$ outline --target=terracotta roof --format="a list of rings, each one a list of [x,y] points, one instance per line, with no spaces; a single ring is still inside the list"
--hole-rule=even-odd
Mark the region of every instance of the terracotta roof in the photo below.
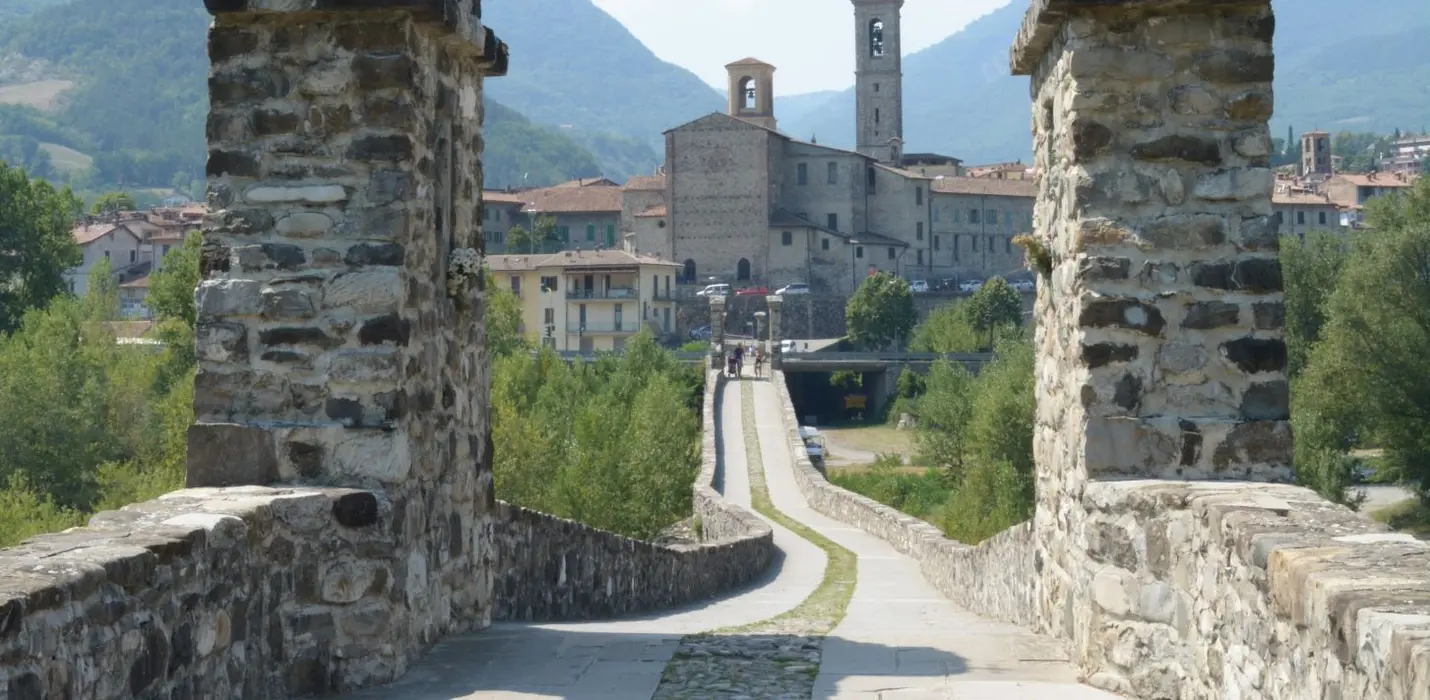
[[[561,268],[578,267],[582,268],[603,267],[659,266],[674,268],[681,268],[680,264],[650,256],[634,254],[621,250],[583,250],[581,251],[567,251],[551,254],[523,255],[493,255],[486,258],[490,270],[497,272],[530,271],[546,268]]]
[[[754,58],[752,57],[749,57],[736,61],[726,65],[727,68],[742,66],[754,66],[773,67],[772,65]]]
[[[552,187],[555,188],[569,188],[592,187],[614,187],[619,186],[618,183],[603,177],[596,177],[594,178],[586,178],[563,182]]]
[[[1035,198],[1037,194],[1037,186],[1033,180],[1012,180],[985,178],[957,177],[940,177],[934,179],[931,189],[936,193],[1001,196]]]
[[[85,246],[99,239],[112,232],[121,230],[138,240],[143,241],[142,237],[122,224],[114,224],[110,223],[78,227],[73,230],[74,239],[78,245]]]
[[[150,275],[145,275],[130,282],[124,283],[119,285],[120,288],[142,288],[147,289],[150,285]]]
[[[640,176],[632,177],[621,189],[628,191],[651,191],[664,190],[666,186],[666,178],[663,174],[653,176]]]
[[[522,211],[533,213],[566,213],[607,212],[618,213],[622,211],[622,201],[621,188],[614,186],[592,186],[588,187],[557,187],[530,191],[523,194],[527,204]]]
[[[653,218],[666,217],[668,214],[666,205],[659,205],[653,206],[635,216],[639,218]]]
[[[501,204],[518,204],[523,205],[528,202],[523,193],[512,193],[497,191],[483,191],[482,197],[484,203]]]
[[[1331,201],[1328,195],[1314,193],[1302,191],[1290,191],[1284,192],[1278,191],[1273,193],[1272,200],[1275,205],[1296,205],[1327,206],[1332,207],[1337,206],[1335,202]]]
[[[1415,179],[1411,178],[1402,179],[1394,174],[1378,174],[1373,177],[1367,174],[1339,173],[1330,178],[1332,183],[1338,181],[1359,186],[1393,188],[1405,188],[1413,186]]]

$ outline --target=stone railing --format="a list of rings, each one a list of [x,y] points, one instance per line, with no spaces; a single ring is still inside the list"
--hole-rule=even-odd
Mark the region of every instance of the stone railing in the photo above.
[[[1381,526],[1300,487],[1259,483],[1130,481],[1089,483],[1082,498],[1087,564],[1078,576],[1068,615],[1077,617],[1075,655],[1094,685],[1139,697],[1285,699],[1315,698],[1411,700],[1430,697],[1430,543],[1387,531]]]
[[[434,625],[420,600],[425,588],[421,569],[408,568],[408,552],[396,551],[394,529],[402,527],[387,501],[370,492],[332,489],[242,487],[182,490],[151,501],[95,515],[86,527],[38,537],[0,553],[0,695],[19,700],[48,698],[211,697],[283,697],[332,692],[389,681],[402,674],[430,640],[422,632]]]
[[[719,443],[718,398],[726,381],[719,371],[707,372],[703,407],[701,468],[693,487],[693,513],[701,519],[702,543],[666,546],[644,542],[508,504],[501,504],[496,535],[498,566],[493,615],[495,619],[541,621],[606,618],[668,608],[703,601],[753,582],[767,570],[774,554],[773,533],[769,525],[749,511],[726,501],[715,488],[718,472],[717,447]]]
[[[1018,525],[976,546],[971,546],[948,539],[933,525],[873,500],[831,484],[813,467],[799,437],[797,416],[782,372],[775,372],[772,380],[779,396],[788,445],[794,460],[796,481],[811,507],[824,515],[856,526],[887,541],[900,551],[918,560],[924,577],[950,600],[993,618],[1026,625],[1036,624],[1036,571],[1031,522]]]

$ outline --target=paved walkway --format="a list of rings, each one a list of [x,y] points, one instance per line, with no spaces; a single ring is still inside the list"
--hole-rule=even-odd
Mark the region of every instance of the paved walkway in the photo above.
[[[955,606],[924,580],[916,563],[880,538],[812,511],[796,485],[774,386],[764,381],[746,384],[755,391],[756,420],[768,484],[775,507],[851,551],[858,556],[858,582],[846,616],[825,641],[823,657],[813,694],[814,700],[919,700],[939,698],[966,700],[1110,700],[1118,697],[1077,683],[1077,675],[1060,644],[1012,625],[987,620]]]
[[[776,507],[858,555],[858,584],[845,619],[826,640],[813,695],[814,700],[915,700],[954,698],[961,700],[1104,700],[1118,697],[1080,685],[1059,644],[1019,628],[986,620],[954,606],[923,580],[916,563],[876,537],[811,511],[795,483],[774,387],[767,380],[749,380],[729,384],[718,406],[721,424],[723,492],[734,502],[747,506],[750,496],[741,414],[741,392],[755,391],[756,419],[769,488]],[[683,635],[764,620],[794,607],[815,589],[824,572],[825,556],[819,548],[775,524],[775,540],[783,555],[765,581],[748,590],[706,605],[640,619],[572,624],[499,624],[481,632],[450,639],[438,645],[399,682],[348,696],[355,699],[400,698],[407,700],[490,700],[560,698],[567,700],[646,700],[653,694]]]
[[[663,671],[683,636],[722,627],[742,625],[773,617],[797,606],[817,587],[824,573],[825,555],[818,547],[772,522],[777,546],[782,554],[764,580],[748,590],[705,605],[642,618],[603,622],[546,624],[498,623],[487,630],[442,641],[398,682],[349,695],[355,700],[500,700],[561,698],[567,700],[647,700],[655,693]],[[724,494],[734,503],[750,505],[748,470],[741,425],[741,391],[748,383],[729,383],[718,405],[722,430],[721,461]]]

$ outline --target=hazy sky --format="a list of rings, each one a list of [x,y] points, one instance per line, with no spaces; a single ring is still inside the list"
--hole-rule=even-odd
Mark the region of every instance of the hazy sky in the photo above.
[[[853,84],[854,7],[848,0],[594,0],[595,4],[619,20],[660,58],[688,69],[722,91],[726,82],[725,64],[751,56],[776,66],[775,93],[783,95],[844,88]],[[904,55],[915,52],[941,40],[982,15],[1007,4],[1011,0],[907,0],[903,10]]]

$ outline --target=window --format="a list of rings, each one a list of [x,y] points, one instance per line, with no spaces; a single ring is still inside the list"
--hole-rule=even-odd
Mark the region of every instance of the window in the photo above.
[[[757,93],[754,79],[746,77],[740,83],[740,90],[744,98],[741,107],[742,111],[752,111],[756,109],[757,105]]]
[[[739,281],[747,281],[751,279],[751,264],[749,260],[743,258],[737,262],[737,277]]]
[[[923,222],[916,222],[916,241],[924,241],[924,226]]]
[[[497,221],[501,221],[501,211],[499,210],[493,210],[494,219]]]
[[[131,264],[135,262],[137,257],[137,251],[131,250],[129,253],[129,261]]]
[[[541,277],[541,283],[543,291],[554,293],[558,291],[558,277],[550,276],[550,277]]]
[[[510,277],[510,286],[513,294],[519,297],[521,293],[521,278],[514,275]]]
[[[830,249],[830,241],[827,237],[821,239],[821,249],[826,251]]]
[[[1305,220],[1304,211],[1297,211],[1297,225],[1305,225]]]
[[[934,250],[941,250],[941,237],[936,234],[933,238],[933,246]]]
[[[1284,212],[1278,210],[1275,214],[1275,222],[1279,225],[1284,223]]]
[[[874,193],[876,186],[876,176],[875,169],[871,166],[867,168],[866,177],[867,183],[870,193]]]
[[[554,324],[554,308],[546,308],[544,311],[544,322],[546,325],[550,325]]]
[[[558,231],[559,237],[563,244],[570,242],[569,226],[559,226]]]
[[[917,186],[915,192],[916,196],[915,198],[916,202],[916,206],[923,206],[924,194],[923,188],[921,186]]]
[[[1011,244],[1012,237],[1004,238],[1005,242],[1005,254],[1011,254],[1012,250],[1012,242]]]
[[[614,308],[614,329],[618,331],[622,330],[623,322],[623,305],[618,303]]]
[[[1327,217],[1326,212],[1323,211],[1318,213],[1319,224],[1324,225],[1327,223]]]
[[[861,246],[857,246],[855,250],[855,254],[856,258],[862,259],[864,256],[864,248]]]
[[[875,107],[874,114],[874,121],[876,124],[880,122],[880,109]]]
[[[986,250],[990,253],[994,252],[995,248],[995,237],[990,234],[987,238],[987,246]]]
[[[803,186],[808,184],[808,169],[806,163],[799,163],[797,166],[797,184]]]
[[[971,252],[978,252],[978,236],[974,235],[970,236],[971,244]]]
[[[791,246],[793,242],[793,236],[792,232],[788,231],[784,231],[781,235],[782,245],[787,246]]]
[[[838,178],[838,166],[837,162],[829,162],[827,165],[827,184],[837,184]]]
[[[968,222],[971,224],[976,224],[980,223],[980,210],[976,209],[970,209],[969,212]]]
[[[838,231],[838,215],[835,213],[831,213],[827,215],[827,227],[831,230]]]
[[[876,58],[882,58],[885,54],[884,39],[884,23],[880,19],[875,19],[870,22],[869,41],[869,48],[870,56]]]
[[[587,321],[587,306],[581,303],[578,307],[578,322],[580,326],[584,326]]]
[[[586,241],[594,241],[595,235],[596,227],[594,223],[588,223],[586,226]]]
[[[923,266],[923,251],[918,249],[917,254],[917,265]]]
[[[887,255],[889,260],[894,260],[896,257],[896,249],[893,247],[888,247],[887,250]]]
[[[961,223],[962,219],[962,210],[958,209],[953,210],[954,223]]]
[[[874,83],[873,88],[875,93],[880,92],[880,84],[878,83]]]
[[[166,256],[170,252],[171,246],[170,244],[164,244],[162,247],[162,251],[161,255]]]
[[[934,207],[932,215],[934,222],[939,222],[940,218],[940,211],[938,207]]]
[[[103,252],[105,260],[109,260],[111,256],[111,252],[107,250]]]
[[[606,246],[609,248],[614,248],[616,244],[615,237],[615,224],[607,224],[606,229]]]
[[[652,275],[652,286],[651,291],[653,296],[658,296],[660,291],[659,280],[659,275]]]
[[[989,209],[986,214],[987,216],[987,223],[992,226],[996,226],[998,223],[998,211]]]

